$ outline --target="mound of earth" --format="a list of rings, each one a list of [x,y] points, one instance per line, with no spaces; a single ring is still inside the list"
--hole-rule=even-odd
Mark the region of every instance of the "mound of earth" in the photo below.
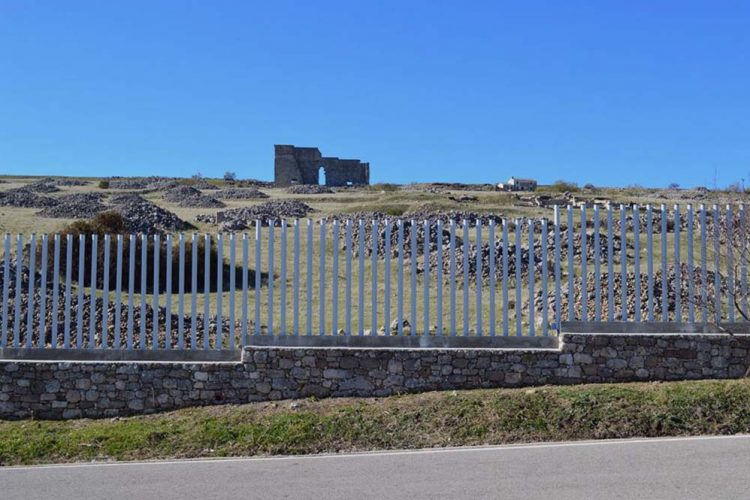
[[[197,189],[204,190],[217,190],[220,188],[219,187],[212,183],[207,181],[208,180],[198,180],[189,185]]]
[[[269,196],[256,188],[252,187],[248,188],[227,188],[220,190],[215,193],[215,197],[221,199],[234,199],[239,200],[262,199],[270,198]]]
[[[56,185],[55,180],[51,178],[44,178],[27,185],[25,189],[38,193],[51,193],[61,191]]]
[[[323,185],[313,185],[297,185],[289,186],[286,190],[287,193],[294,194],[332,194],[335,192],[328,187]]]
[[[57,218],[85,219],[92,217],[106,209],[105,205],[101,201],[103,195],[96,193],[77,193],[64,196],[57,199],[58,203],[37,213],[40,217]]]

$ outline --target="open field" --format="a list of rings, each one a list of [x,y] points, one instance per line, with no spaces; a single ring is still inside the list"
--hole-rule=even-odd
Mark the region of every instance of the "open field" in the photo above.
[[[100,420],[0,422],[0,465],[11,465],[99,460],[129,460],[317,453],[569,440],[746,433],[750,430],[750,380],[622,384],[442,392],[371,399],[338,399],[287,401],[189,409],[149,416]]]
[[[302,201],[315,210],[308,217],[315,219],[365,212],[379,212],[396,218],[413,212],[430,213],[453,211],[498,215],[511,221],[516,218],[552,218],[552,209],[533,206],[520,206],[517,194],[437,185],[374,185],[367,187],[341,189],[332,194],[294,195],[278,188],[259,188],[272,199]],[[320,282],[325,278],[326,308],[321,326],[325,332],[334,332],[345,327],[346,286],[345,255],[342,247],[334,248],[329,224],[324,258],[325,270],[320,272],[320,233],[317,226],[313,229],[312,272],[308,294],[306,222],[301,221],[300,288],[300,318],[298,332],[320,331]],[[747,195],[722,191],[645,189],[641,188],[609,189],[580,190],[571,194],[579,199],[608,198],[614,203],[663,204],[720,204],[744,202]],[[293,226],[290,220],[286,240],[287,276],[281,276],[282,238],[280,228],[274,230],[274,310],[270,311],[267,283],[260,288],[261,330],[266,332],[271,314],[276,332],[282,320],[281,309],[282,284],[286,285],[286,303],[290,307],[294,299],[292,288],[293,250]],[[425,306],[423,280],[424,257],[416,258],[418,273],[415,285],[416,301],[412,304],[410,274],[411,259],[405,259],[403,314],[411,322],[413,304],[417,319],[417,330],[437,333],[437,308],[436,269],[431,269],[431,286],[428,302],[431,316],[426,324],[422,317]],[[456,322],[459,335],[467,328],[472,333],[490,331],[490,296],[488,283],[481,283],[482,324],[477,324],[477,282],[472,276],[465,298],[461,272],[457,274]],[[372,260],[368,255],[360,272],[358,258],[353,259],[351,300],[356,309],[352,314],[352,332],[379,330],[385,323],[372,324]],[[55,233],[74,220],[40,217],[38,208],[5,207],[0,207],[0,231],[12,233]],[[223,200],[227,208],[186,208],[163,199],[163,189],[142,192],[143,197],[195,226],[195,233],[217,233],[219,226],[194,220],[198,214],[212,214],[220,210],[257,205],[269,200]],[[384,276],[386,263],[382,256],[375,260],[378,270],[376,310],[384,311],[386,296],[390,301],[389,318],[394,319],[397,313],[396,285],[398,278],[396,258],[390,261],[390,287],[386,288]],[[516,314],[521,314],[522,334],[529,329],[529,308],[528,285],[526,277],[521,285],[521,304],[516,304],[516,284],[511,272],[509,288],[509,334],[517,333]],[[90,179],[86,186],[61,186],[59,191],[45,195],[54,198],[73,193],[100,193],[107,199],[127,191],[98,188],[98,179]],[[39,179],[33,178],[3,177],[0,192],[29,185]],[[268,228],[262,228],[261,268],[264,274],[269,270]],[[442,290],[443,332],[449,328],[450,299],[446,283]],[[248,230],[250,274],[256,269],[254,241],[255,232]],[[338,282],[338,316],[335,322],[331,316],[333,280]],[[363,322],[359,320],[359,276],[364,277]],[[658,270],[661,257],[661,236],[654,237],[654,262]],[[542,186],[534,195],[562,196],[556,187]],[[222,312],[225,318],[231,313],[229,292],[222,295]],[[674,236],[667,236],[667,260],[674,262]],[[250,321],[254,319],[255,290],[251,288],[248,295]],[[215,293],[207,296],[209,310],[215,313],[218,303]],[[682,263],[686,261],[687,234],[681,233]],[[203,312],[206,298],[202,293],[196,298],[197,313]],[[291,332],[294,326],[292,312],[286,312],[286,332]],[[504,319],[498,311],[493,326],[501,334]],[[235,293],[235,317],[240,318],[241,293]],[[500,306],[502,299],[499,279],[496,284],[496,308]],[[627,250],[628,270],[633,271],[633,254],[630,246]],[[229,238],[225,236],[223,254],[225,261],[229,258]],[[581,265],[577,258],[572,269],[580,281]],[[562,288],[565,295],[568,270],[562,269]],[[699,263],[698,240],[694,239],[694,262]],[[338,273],[333,275],[334,252],[338,253]],[[236,248],[238,259],[243,253],[239,234]],[[641,232],[640,246],[643,253],[646,246],[646,236]],[[640,271],[645,274],[647,260],[641,256]],[[614,260],[616,273],[620,268],[620,255],[616,254]],[[576,211],[573,225],[580,227],[580,213]],[[469,243],[477,242],[473,227],[469,234]],[[606,229],[606,217],[601,213],[602,235]],[[535,322],[538,335],[541,316],[537,311]],[[709,244],[708,267],[714,262]],[[594,265],[589,259],[587,272],[590,276]],[[510,245],[516,244],[511,225]],[[528,247],[528,236],[524,234],[522,245]],[[593,209],[586,214],[589,221],[593,219]],[[462,197],[468,197],[471,201],[457,201]],[[176,301],[172,302],[172,310],[176,312]],[[487,241],[487,226],[482,237]],[[211,180],[219,187],[225,183]],[[495,238],[501,238],[499,226]],[[208,196],[214,191],[202,190]],[[307,314],[308,301],[312,310]],[[459,227],[457,237],[463,236]]]

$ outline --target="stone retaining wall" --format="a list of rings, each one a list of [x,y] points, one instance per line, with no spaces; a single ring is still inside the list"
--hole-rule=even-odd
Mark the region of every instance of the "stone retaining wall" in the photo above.
[[[110,417],[156,412],[191,406],[284,399],[305,397],[378,396],[421,391],[582,383],[713,378],[737,378],[746,375],[750,366],[750,335],[702,334],[606,334],[562,333],[559,348],[537,349],[443,348],[412,348],[291,347],[257,346],[247,348],[240,362],[186,363],[132,362],[0,361],[0,418],[13,419],[34,417],[52,419],[90,417]]]

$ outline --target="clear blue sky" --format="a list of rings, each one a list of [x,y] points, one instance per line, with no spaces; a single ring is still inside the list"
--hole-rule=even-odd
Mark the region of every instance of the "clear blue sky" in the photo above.
[[[273,178],[273,143],[318,146],[325,155],[360,158],[371,163],[372,182],[448,181],[497,182],[515,174],[550,182],[559,179],[599,185],[712,185],[716,168],[720,187],[744,178],[750,185],[750,3],[746,1],[467,1],[409,0],[387,1],[204,1],[0,0],[0,173],[74,175],[221,175],[229,169],[242,177]]]

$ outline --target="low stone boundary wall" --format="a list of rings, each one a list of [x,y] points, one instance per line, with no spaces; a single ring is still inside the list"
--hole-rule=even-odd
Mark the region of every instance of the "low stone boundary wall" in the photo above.
[[[714,378],[738,378],[746,375],[750,366],[750,334],[702,334],[562,333],[557,347],[535,348],[493,348],[479,347],[427,348],[275,346],[249,346],[239,362],[71,361],[0,360],[0,418],[13,419],[34,417],[48,419],[121,416],[170,410],[183,407],[308,397],[385,396],[400,393],[441,390],[585,383]]]

